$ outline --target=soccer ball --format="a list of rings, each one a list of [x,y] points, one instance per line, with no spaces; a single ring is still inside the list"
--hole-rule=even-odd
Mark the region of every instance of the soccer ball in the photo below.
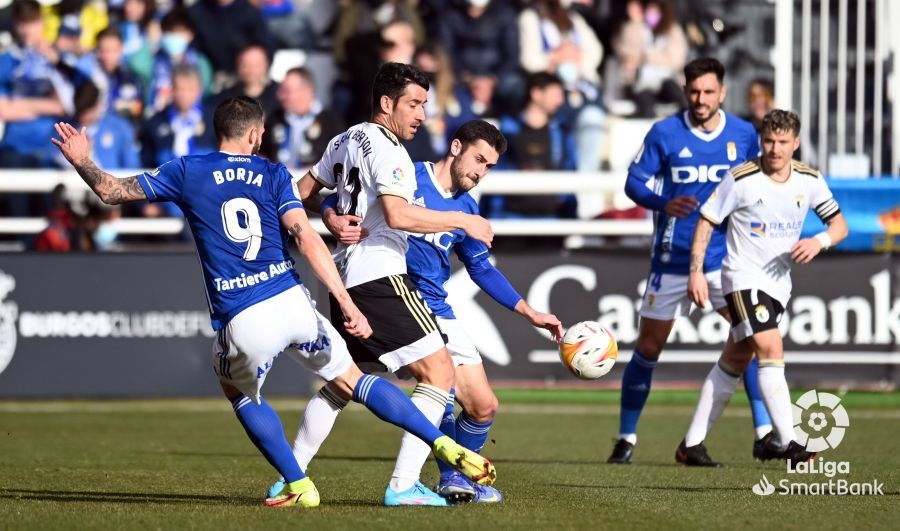
[[[612,334],[597,322],[589,321],[584,321],[571,326],[566,332],[559,348],[559,352],[562,363],[578,378],[589,380],[597,379],[607,374],[615,364],[618,350],[616,341]]]

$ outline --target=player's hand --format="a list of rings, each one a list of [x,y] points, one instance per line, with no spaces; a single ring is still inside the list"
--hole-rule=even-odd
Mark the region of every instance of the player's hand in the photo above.
[[[490,222],[486,219],[477,215],[466,214],[465,217],[466,222],[463,228],[467,235],[486,244],[490,248],[494,235]]]
[[[554,341],[560,343],[564,334],[562,323],[554,314],[537,312],[527,317],[531,324],[536,327],[545,329],[549,331]]]
[[[347,245],[359,243],[363,239],[368,236],[368,230],[361,227],[362,218],[352,215],[340,215],[333,209],[328,208],[324,211],[322,215],[323,222],[331,234],[340,242]]]
[[[816,238],[806,238],[800,240],[794,244],[791,250],[791,256],[794,261],[800,264],[804,264],[808,263],[820,253],[822,249],[822,245]]]
[[[86,134],[86,128],[83,126],[80,132],[71,125],[63,122],[53,124],[60,139],[51,138],[51,142],[55,144],[60,150],[64,157],[73,165],[82,160],[89,158],[91,150],[91,143]]]
[[[668,201],[665,208],[665,212],[670,215],[680,219],[688,216],[694,212],[700,205],[700,202],[693,196],[679,196]]]
[[[709,297],[708,292],[708,283],[703,272],[694,272],[689,274],[688,285],[688,293],[691,300],[700,308],[705,308]]]
[[[341,305],[341,309],[344,316],[344,326],[348,333],[357,338],[365,339],[371,336],[373,332],[366,317],[362,313],[351,301],[346,304]]]

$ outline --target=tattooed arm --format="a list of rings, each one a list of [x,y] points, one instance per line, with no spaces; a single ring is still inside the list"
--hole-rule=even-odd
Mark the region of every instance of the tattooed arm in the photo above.
[[[345,319],[345,327],[352,335],[362,338],[368,338],[372,332],[367,320],[353,302],[343,283],[327,246],[319,235],[310,225],[305,210],[301,208],[294,208],[284,213],[281,217],[282,224],[287,230],[302,256],[306,260],[316,277],[322,282],[335,298],[339,304]]]
[[[84,181],[104,203],[112,205],[147,199],[146,195],[135,176],[121,179],[103,171],[90,159],[91,144],[86,135],[86,129],[82,128],[80,132],[69,124],[60,122],[54,125],[61,139],[52,138],[51,140],[75,169]]]
[[[691,299],[697,306],[705,307],[708,299],[708,286],[703,269],[705,256],[713,231],[713,224],[708,220],[701,216],[698,221],[694,233],[691,247],[690,258],[690,270],[688,282],[688,292]]]

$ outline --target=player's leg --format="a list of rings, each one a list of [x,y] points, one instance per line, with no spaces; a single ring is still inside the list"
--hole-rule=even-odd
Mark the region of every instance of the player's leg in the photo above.
[[[738,310],[741,323],[732,330],[736,340],[745,335],[759,358],[759,387],[774,426],[774,430],[781,444],[785,448],[783,456],[793,463],[810,459],[816,454],[806,452],[804,447],[796,442],[793,426],[793,414],[789,388],[786,381],[783,342],[778,326],[783,309],[782,305],[762,291],[754,289],[730,294]]]
[[[281,495],[266,500],[266,505],[275,506],[301,505],[310,507],[319,505],[319,494],[298,464],[285,437],[281,419],[260,394],[261,388],[279,353],[290,343],[290,308],[296,295],[291,289],[276,296],[248,308],[233,318],[219,333],[213,347],[214,367],[226,396],[232,404],[238,419],[253,443],[268,461],[285,479],[287,487]]]
[[[411,396],[412,401],[429,421],[437,428],[440,423],[450,399],[449,391],[453,387],[454,373],[453,366],[449,353],[445,347],[440,350],[404,366],[418,382]],[[389,487],[393,492],[398,493],[408,490],[418,483],[422,468],[430,452],[428,445],[406,432],[402,438],[399,452]]]
[[[710,458],[703,443],[708,432],[719,418],[730,400],[740,379],[740,375],[744,370],[752,357],[753,352],[747,341],[736,343],[729,337],[724,350],[718,361],[712,368],[704,381],[696,409],[686,435],[676,452],[676,461],[687,466],[701,466],[712,467],[721,466]]]
[[[457,398],[463,410],[456,420],[455,430],[457,442],[469,449],[480,453],[485,444],[498,409],[499,403],[489,383],[482,363],[458,365],[456,369],[456,380]],[[502,495],[496,488],[474,485],[476,503],[499,503],[502,499]],[[443,469],[440,488],[453,482],[452,477],[446,479]]]
[[[755,355],[746,370],[742,371],[744,386],[750,404],[755,433],[754,450],[754,458],[759,456],[761,440],[772,431],[772,424],[760,392],[757,378],[758,360]],[[717,312],[721,314],[728,322],[733,324],[732,314],[722,290],[721,279],[721,271],[706,273],[709,288],[710,300]]]
[[[687,276],[667,275],[651,272],[643,297],[640,313],[639,335],[632,356],[623,373],[621,390],[619,434],[614,449],[607,462],[615,464],[630,464],[634,448],[637,441],[637,424],[650,391],[653,373],[658,359],[665,345],[677,317],[688,313],[690,309],[690,301],[687,297]]]

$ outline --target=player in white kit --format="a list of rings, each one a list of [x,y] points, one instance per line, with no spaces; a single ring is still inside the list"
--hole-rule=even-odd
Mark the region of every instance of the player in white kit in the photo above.
[[[429,81],[422,71],[410,65],[387,63],[380,68],[373,85],[373,121],[355,125],[332,140],[322,158],[298,183],[299,193],[306,206],[318,210],[321,205],[318,193],[322,188],[337,189],[337,212],[362,218],[361,227],[369,235],[363,240],[350,246],[339,242],[334,257],[351,298],[368,319],[373,331],[372,337],[361,340],[338,326],[356,363],[365,371],[406,369],[419,382],[410,398],[437,427],[442,417],[454,382],[454,367],[434,315],[406,273],[407,232],[428,233],[459,230],[489,245],[493,237],[489,222],[480,216],[461,212],[441,212],[412,205],[416,184],[415,167],[400,141],[411,139],[424,119],[424,109]],[[427,447],[405,433],[396,466],[384,498],[385,505],[446,505],[446,501],[418,481],[420,470],[427,457]],[[347,401],[337,397],[330,383],[319,392],[331,412],[322,412],[322,418],[333,419]],[[324,421],[303,423],[317,428],[317,433],[309,434],[310,451],[315,452],[330,432],[331,423]],[[332,317],[339,316],[339,307],[332,303]],[[316,410],[308,409],[304,415],[317,415]]]
[[[846,237],[849,228],[820,172],[791,159],[799,144],[800,121],[796,113],[776,109],[767,114],[761,124],[762,157],[731,169],[700,212],[701,218],[694,232],[688,290],[693,303],[704,305],[710,296],[702,265],[713,227],[728,220],[726,257],[722,265],[722,285],[732,320],[731,341],[705,380],[689,431],[676,452],[676,460],[701,442],[728,402],[755,350],[759,358],[759,385],[775,428],[766,438],[780,442],[780,451],[769,452],[764,458],[786,458],[791,466],[816,456],[795,440],[790,394],[784,373],[784,348],[778,325],[790,297],[792,263],[805,264]],[[828,228],[811,238],[799,239],[805,217],[811,207]]]

